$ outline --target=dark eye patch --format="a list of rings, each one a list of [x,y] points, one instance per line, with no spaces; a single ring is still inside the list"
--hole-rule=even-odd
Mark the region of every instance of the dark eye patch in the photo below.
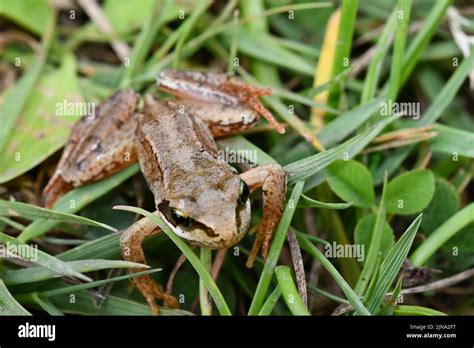
[[[174,225],[172,226],[183,228],[181,229],[185,231],[196,228],[201,230],[205,232],[207,236],[214,238],[218,236],[212,229],[205,225],[189,217],[182,216],[180,217],[175,216],[177,211],[181,211],[178,209],[170,206],[169,201],[165,200],[158,204],[158,208],[165,216],[168,221]],[[187,224],[192,222],[188,228]],[[184,221],[179,219],[184,218]]]

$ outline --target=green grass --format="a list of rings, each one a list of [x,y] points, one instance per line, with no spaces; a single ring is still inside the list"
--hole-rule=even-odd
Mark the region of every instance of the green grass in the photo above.
[[[112,48],[110,35],[101,32],[85,15],[67,26],[67,10],[57,14],[46,0],[36,0],[34,14],[14,0],[5,0],[0,3],[0,18],[7,28],[29,36],[36,44],[6,40],[0,56],[12,80],[0,81],[0,249],[32,264],[0,261],[0,315],[28,315],[39,311],[51,315],[150,315],[150,310],[138,292],[130,287],[130,278],[148,273],[164,287],[181,252],[188,258],[176,273],[172,289],[181,309],[162,309],[162,315],[330,315],[340,304],[351,307],[346,315],[431,315],[472,313],[474,302],[466,295],[439,295],[437,291],[410,297],[410,305],[395,303],[409,277],[400,273],[407,259],[415,266],[439,269],[432,279],[437,280],[474,266],[473,158],[474,120],[469,104],[471,97],[467,80],[474,64],[474,54],[465,58],[448,30],[446,12],[452,0],[414,2],[406,0],[374,0],[322,2],[286,2],[255,0],[236,0],[223,3],[196,0],[185,4],[171,0],[101,2],[104,14],[116,31],[115,37],[130,47],[130,59],[120,62]],[[286,134],[261,130],[216,141],[220,149],[244,152],[243,158],[255,165],[279,162],[287,174],[288,190],[283,215],[273,238],[267,260],[258,257],[252,270],[244,265],[255,236],[248,236],[227,251],[216,281],[210,276],[217,253],[207,249],[193,249],[179,238],[154,214],[155,205],[136,163],[103,180],[74,189],[59,199],[50,211],[41,207],[41,192],[58,161],[55,152],[65,145],[71,124],[79,117],[60,118],[56,111],[57,104],[66,101],[100,102],[119,88],[132,87],[141,94],[158,94],[154,82],[157,72],[169,68],[229,72],[252,84],[271,87],[274,95],[261,99],[275,117],[286,124]],[[120,233],[140,215],[150,216],[165,232],[146,239],[143,247],[150,267],[121,261]],[[340,5],[341,17],[330,81],[320,86],[312,87],[328,18]],[[326,305],[307,308],[299,295],[286,237],[289,228],[294,228],[303,256],[309,301],[324,297]],[[384,115],[381,107],[389,101],[418,103],[420,118]],[[405,134],[425,126],[433,126],[434,138],[403,144]],[[341,247],[365,247],[364,261],[353,255],[331,255],[334,242]],[[262,215],[260,192],[252,194],[252,225],[257,224]],[[312,107],[325,111],[324,126],[315,130],[309,121]],[[393,131],[405,131],[389,143],[392,147],[365,153]],[[310,283],[309,271],[315,263],[320,263],[325,274],[318,283]],[[445,187],[456,204],[438,213]],[[112,287],[107,299],[99,308],[95,302],[102,286]],[[369,51],[372,55],[356,76],[356,63]],[[139,273],[106,273],[132,267],[144,269]],[[313,101],[314,96],[329,91],[328,103]],[[421,223],[422,217],[435,215],[437,219]],[[458,287],[472,287],[472,278]],[[470,36],[473,26],[461,28]],[[455,4],[462,14],[465,4]]]

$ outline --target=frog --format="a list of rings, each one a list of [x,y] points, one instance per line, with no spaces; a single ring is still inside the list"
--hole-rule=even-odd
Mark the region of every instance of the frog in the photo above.
[[[250,229],[251,212],[250,193],[262,189],[263,215],[256,227],[256,236],[246,263],[251,268],[260,251],[263,258],[267,258],[270,244],[283,212],[287,185],[285,172],[279,164],[266,164],[255,166],[241,173],[219,156],[216,140],[238,134],[257,124],[260,116],[264,117],[277,132],[284,133],[285,129],[264,106],[258,97],[271,95],[271,89],[248,84],[235,77],[224,73],[170,70],[158,72],[156,82],[158,89],[174,97],[162,99],[150,94],[144,95],[142,108],[139,94],[129,88],[118,91],[99,105],[94,113],[82,118],[75,124],[58,164],[43,192],[45,207],[52,207],[55,201],[71,189],[105,178],[138,161],[145,180],[154,197],[156,209],[154,213],[164,221],[171,231],[191,245],[214,250],[228,248],[238,243]],[[121,233],[120,242],[123,258],[128,261],[147,264],[142,244],[146,237],[162,232],[150,219],[143,217]],[[143,295],[153,314],[159,314],[158,299],[168,308],[178,308],[178,302],[172,294],[166,293],[160,285],[147,274],[132,278],[132,282]],[[139,272],[138,268],[129,272]]]

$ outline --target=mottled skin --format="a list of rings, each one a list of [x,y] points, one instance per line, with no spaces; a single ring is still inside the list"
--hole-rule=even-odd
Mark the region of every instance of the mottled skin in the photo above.
[[[135,136],[139,121],[139,117],[135,112],[139,97],[132,89],[125,89],[114,94],[97,108],[94,115],[83,117],[74,125],[69,138],[55,172],[43,192],[45,206],[50,208],[58,197],[76,187],[108,177],[123,168],[134,163],[137,159],[134,143]]]
[[[248,230],[250,221],[250,201],[242,198],[242,181],[246,183],[250,191],[262,188],[264,214],[257,230],[257,235],[246,266],[251,267],[260,249],[265,259],[273,235],[283,211],[286,186],[286,176],[280,165],[265,165],[257,167],[239,175],[235,169],[217,157],[217,149],[214,138],[232,135],[255,124],[260,113],[280,132],[284,130],[258,100],[258,96],[270,94],[269,90],[248,85],[234,78],[222,74],[170,71],[159,73],[157,80],[158,87],[176,96],[178,100],[168,101],[158,101],[149,95],[145,96],[144,106],[141,114],[135,109],[139,98],[132,90],[125,90],[117,93],[102,104],[94,119],[83,118],[75,127],[55,173],[45,190],[45,200],[48,206],[52,205],[59,195],[76,186],[103,178],[132,163],[138,156],[143,174],[154,196],[158,214],[177,235],[194,245],[215,249],[226,248],[239,242]],[[141,245],[146,237],[160,231],[149,219],[143,218],[124,232],[121,238],[121,243],[124,259],[136,262],[147,263]],[[144,296],[154,313],[160,311],[154,299],[161,299],[170,307],[176,307],[178,303],[147,275],[132,279],[134,283]],[[190,225],[179,223],[176,219],[176,211],[185,216]]]

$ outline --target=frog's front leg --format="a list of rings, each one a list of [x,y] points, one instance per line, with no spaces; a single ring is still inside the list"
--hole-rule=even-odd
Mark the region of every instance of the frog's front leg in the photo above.
[[[259,224],[255,241],[252,248],[251,252],[247,261],[247,267],[252,267],[259,250],[262,249],[262,256],[266,259],[272,237],[279,223],[284,208],[286,189],[286,174],[280,165],[276,164],[267,164],[253,168],[248,171],[241,174],[241,178],[248,186],[251,192],[261,187],[263,196],[263,217]]]
[[[161,232],[152,221],[147,218],[143,218],[134,224],[122,234],[120,241],[123,256],[125,260],[138,263],[146,264],[145,256],[142,247],[142,243],[146,237]],[[178,304],[175,298],[171,295],[165,292],[160,285],[155,282],[149,275],[140,276],[132,278],[132,282],[139,290],[145,298],[151,308],[154,315],[159,314],[159,308],[154,299],[162,299],[169,308],[177,308]],[[130,269],[130,272],[137,272],[142,271],[141,269]]]

